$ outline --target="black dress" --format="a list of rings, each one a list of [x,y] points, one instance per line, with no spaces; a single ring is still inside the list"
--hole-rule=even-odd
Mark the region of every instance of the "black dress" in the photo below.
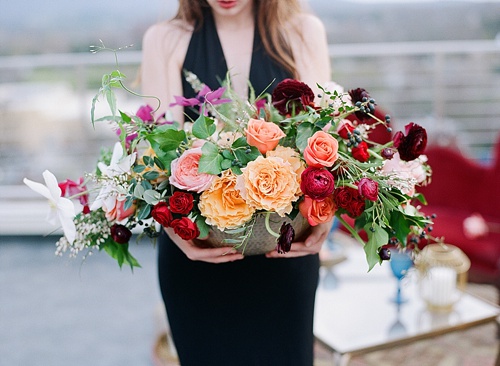
[[[317,254],[298,258],[269,259],[262,255],[248,257],[231,263],[215,264],[189,260],[164,232],[159,241],[158,265],[160,286],[176,348],[182,366],[241,366],[248,365],[261,366],[270,365],[274,366],[287,365],[311,366],[313,362],[313,310],[319,270],[319,259]],[[195,73],[205,83],[213,89],[217,88],[226,75],[227,67],[212,16],[208,13],[201,29],[193,34],[184,63],[184,68]],[[250,81],[258,94],[274,79],[278,82],[290,76],[265,53],[257,29],[254,36],[254,50],[251,64]],[[188,84],[184,82],[184,96],[194,96],[194,92]]]

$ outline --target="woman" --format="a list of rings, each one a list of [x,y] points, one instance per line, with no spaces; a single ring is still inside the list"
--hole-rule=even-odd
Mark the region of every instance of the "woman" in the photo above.
[[[317,225],[304,242],[293,243],[291,250],[285,255],[272,252],[265,255],[244,257],[235,251],[228,253],[227,248],[198,248],[193,242],[183,240],[167,229],[167,235],[161,235],[159,246],[159,280],[175,345],[182,365],[313,365],[313,336],[312,331],[314,299],[318,278],[319,263],[318,254],[331,225]],[[256,93],[260,93],[275,79],[274,85],[283,79],[291,77],[302,80],[312,87],[330,80],[330,65],[324,28],[317,18],[302,11],[297,0],[180,0],[178,12],[174,19],[154,25],[146,32],[143,42],[142,87],[145,94],[158,96],[161,101],[161,112],[165,111],[176,96],[194,97],[195,93],[183,77],[182,69],[191,71],[212,89],[217,88],[229,69],[233,89],[243,97],[247,97],[249,80]],[[170,110],[175,120],[184,121],[184,112],[180,106]]]

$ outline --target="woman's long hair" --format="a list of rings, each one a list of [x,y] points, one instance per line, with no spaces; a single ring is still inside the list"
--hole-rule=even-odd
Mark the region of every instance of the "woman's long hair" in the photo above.
[[[256,25],[260,33],[265,50],[272,58],[293,76],[297,77],[296,67],[291,48],[287,40],[285,32],[285,23],[289,28],[290,24],[287,24],[294,15],[300,13],[302,10],[298,0],[254,0],[256,21]],[[192,24],[196,24],[200,25],[203,21],[203,10],[210,7],[205,0],[179,0],[179,7],[175,19],[179,19]]]

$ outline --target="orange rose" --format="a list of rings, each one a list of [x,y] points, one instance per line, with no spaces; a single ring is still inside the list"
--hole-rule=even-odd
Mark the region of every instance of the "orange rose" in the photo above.
[[[338,158],[338,141],[331,135],[323,131],[318,131],[308,139],[308,145],[305,149],[303,154],[306,162],[309,166],[318,167],[331,167]]]
[[[307,196],[305,196],[303,201],[299,205],[299,210],[302,215],[306,218],[311,226],[315,226],[319,224],[328,222],[332,220],[336,210],[336,208],[332,194],[323,200],[315,200]]]
[[[242,169],[242,174],[237,177],[237,182],[236,187],[247,202],[258,210],[273,211],[283,217],[292,211],[292,203],[296,201],[299,197],[300,187],[297,174],[293,171],[292,166],[281,158],[277,157],[271,157],[265,158],[260,155],[257,159],[248,163],[246,167]]]
[[[256,147],[262,154],[266,154],[266,152],[275,148],[278,144],[280,139],[286,136],[284,132],[279,128],[279,126],[271,122],[267,122],[261,119],[249,119],[246,130],[245,128],[247,141],[250,145]]]
[[[216,178],[210,188],[206,190],[201,194],[198,206],[202,215],[206,218],[207,224],[216,226],[221,230],[238,227],[248,221],[256,210],[249,206],[241,196],[239,191],[235,187],[237,176],[230,170],[225,170],[221,176]]]

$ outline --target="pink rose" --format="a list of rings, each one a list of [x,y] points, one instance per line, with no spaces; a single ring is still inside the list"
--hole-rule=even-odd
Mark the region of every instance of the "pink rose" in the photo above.
[[[318,131],[308,139],[308,145],[305,149],[303,155],[307,165],[315,167],[331,167],[338,158],[338,141],[331,135],[323,131]]]
[[[125,201],[116,200],[114,206],[110,208],[103,206],[103,209],[105,212],[106,219],[109,221],[120,221],[132,215],[135,211],[136,206],[134,205],[133,205],[126,210],[124,208]]]
[[[214,175],[198,172],[200,157],[201,159],[202,152],[201,148],[187,149],[180,157],[172,161],[171,166],[171,175],[169,179],[170,184],[182,190],[193,191],[200,193],[207,189],[211,186],[212,182],[216,176]]]
[[[280,139],[286,136],[284,132],[276,124],[271,122],[267,122],[261,119],[249,119],[246,130],[245,129],[247,141],[250,145],[255,147],[259,150],[261,154],[265,154],[267,151],[272,150],[278,145]]]
[[[378,197],[378,183],[368,178],[362,178],[358,183],[358,191],[361,196],[369,200],[373,201],[377,201]]]

